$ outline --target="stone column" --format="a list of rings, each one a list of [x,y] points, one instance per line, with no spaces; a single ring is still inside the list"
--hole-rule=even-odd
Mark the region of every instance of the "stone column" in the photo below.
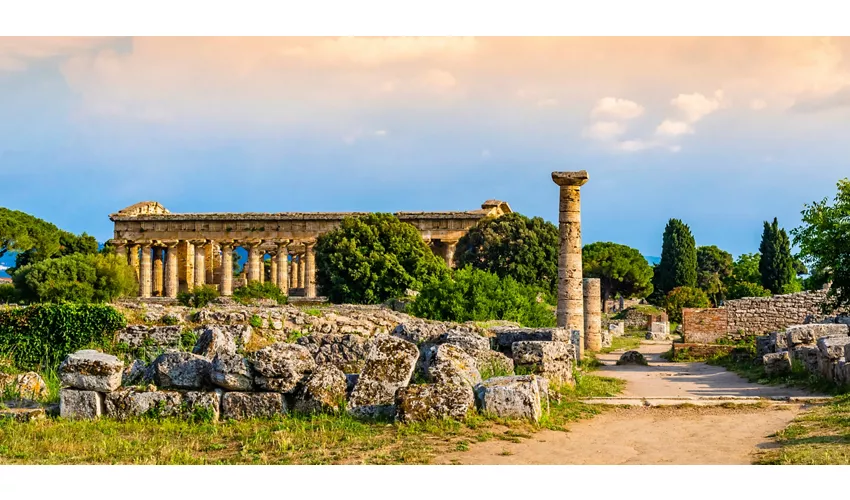
[[[140,297],[146,298],[151,296],[152,290],[151,246],[149,242],[141,244],[140,278],[140,289],[139,293]]]
[[[226,296],[232,295],[233,275],[233,262],[232,258],[233,246],[233,242],[220,242],[221,250],[221,282],[220,291],[221,295]]]
[[[178,256],[179,260],[178,269],[178,276],[181,291],[191,292],[194,287],[194,247],[189,241],[183,240],[178,243]]]
[[[311,298],[316,297],[315,270],[315,258],[314,249],[315,241],[310,241],[305,244],[305,261],[304,270],[305,280],[304,284],[305,288],[305,296]]]
[[[215,254],[216,246],[213,241],[209,241],[205,248],[205,267],[206,271],[205,282],[208,284],[213,284],[214,282],[215,261],[216,261]]]
[[[276,282],[278,286],[284,294],[288,295],[289,290],[288,255],[288,241],[277,241],[277,255],[276,253],[277,262],[276,270],[277,270]]]
[[[129,247],[129,263],[134,269],[138,280],[141,281],[140,274],[140,267],[139,256],[140,246],[135,243],[131,243]]]
[[[191,241],[194,247],[194,286],[202,286],[206,284],[206,273],[205,266],[206,248],[205,250],[206,240],[195,240]]]
[[[164,275],[163,262],[163,249],[159,246],[153,247],[153,273],[152,294],[155,296],[163,296],[163,279]]]
[[[115,247],[115,251],[116,255],[123,257],[124,261],[128,263],[128,256],[127,247],[124,240],[113,240]]]
[[[583,170],[576,172],[552,172],[552,180],[560,186],[559,217],[560,240],[559,244],[557,326],[573,330],[584,330],[582,280],[582,253],[580,219],[580,187],[588,181],[588,173]]]
[[[602,347],[601,322],[601,281],[597,278],[583,278],[584,334],[584,342],[587,351],[594,352],[598,352]]]
[[[444,256],[447,267],[452,268],[454,267],[454,256],[458,240],[443,240],[442,242],[444,246]]]
[[[179,257],[177,249],[177,241],[165,242],[166,250],[165,275],[164,286],[164,296],[176,299],[179,288],[178,269]]]
[[[300,253],[298,258],[299,264],[298,284],[298,288],[305,289],[306,287],[306,276],[305,272],[306,268],[306,261],[304,253]]]
[[[260,281],[260,257],[259,242],[249,242],[245,245],[248,247],[248,260],[247,264],[248,268],[246,275],[248,282],[253,281]]]
[[[297,288],[298,265],[297,262],[297,255],[293,253],[291,256],[290,265],[290,288],[294,289]]]
[[[276,285],[278,284],[277,280],[278,274],[278,261],[276,257],[276,251],[271,251],[267,253],[270,255],[270,282]]]

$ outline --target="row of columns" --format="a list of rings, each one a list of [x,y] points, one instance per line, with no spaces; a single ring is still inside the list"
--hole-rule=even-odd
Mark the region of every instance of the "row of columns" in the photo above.
[[[233,241],[186,240],[182,241],[116,242],[116,252],[128,258],[128,262],[136,271],[139,282],[139,296],[144,297],[159,296],[176,297],[182,280],[187,290],[207,284],[217,284],[222,295],[232,295],[234,281],[232,252],[237,242]],[[264,262],[266,253],[271,255],[271,281],[287,294],[290,288],[303,288],[307,297],[316,297],[316,290],[314,241],[298,242],[305,250],[300,253],[293,253],[289,260],[291,240],[274,240],[275,250],[269,251],[260,247],[270,241],[255,240],[238,244],[248,249],[248,259],[243,270],[248,281],[265,282]]]

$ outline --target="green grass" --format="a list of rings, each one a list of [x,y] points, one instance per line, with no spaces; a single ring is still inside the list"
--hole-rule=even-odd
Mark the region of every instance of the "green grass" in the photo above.
[[[641,342],[645,337],[645,333],[633,333],[629,332],[621,336],[613,337],[611,346],[600,350],[601,353],[608,353],[619,350],[625,350],[623,351],[633,350],[640,346]]]
[[[308,315],[316,317],[320,317],[322,316],[322,312],[320,309],[316,308],[307,308],[309,309],[304,309],[303,312]]]
[[[439,420],[407,425],[383,422],[363,422],[347,415],[288,415],[273,419],[209,423],[170,419],[142,418],[124,422],[102,419],[98,421],[71,421],[55,417],[25,424],[9,420],[0,422],[0,464],[416,464],[429,463],[438,455],[468,449],[471,443],[500,438],[514,442],[529,438],[540,429],[565,430],[568,423],[598,414],[604,408],[580,403],[579,398],[610,396],[623,388],[623,381],[579,373],[574,387],[552,385],[550,411],[538,424],[520,420],[489,418],[471,412],[465,421]]]
[[[838,396],[832,403],[816,407],[799,416],[785,429],[776,433],[774,437],[779,445],[778,449],[770,450],[758,457],[757,464],[777,465],[793,464],[798,465],[850,465],[850,395]]]

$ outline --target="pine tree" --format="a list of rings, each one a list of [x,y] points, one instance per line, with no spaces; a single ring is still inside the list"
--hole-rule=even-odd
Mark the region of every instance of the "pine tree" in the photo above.
[[[764,229],[759,249],[761,256],[759,264],[759,271],[761,275],[761,282],[763,287],[769,290],[774,294],[781,294],[795,279],[794,261],[790,251],[790,241],[785,229],[779,228],[777,218],[774,218],[773,223],[764,222]]]
[[[653,282],[659,295],[664,296],[673,289],[680,286],[695,287],[697,282],[697,257],[695,240],[688,226],[678,219],[670,219],[665,229],[663,237],[661,259],[655,270],[656,275]]]

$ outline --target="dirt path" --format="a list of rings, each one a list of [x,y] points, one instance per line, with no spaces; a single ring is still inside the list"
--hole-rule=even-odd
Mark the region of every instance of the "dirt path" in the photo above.
[[[442,456],[438,463],[454,464],[750,464],[757,453],[772,446],[771,434],[785,427],[801,412],[803,404],[767,404],[763,407],[743,406],[728,408],[715,406],[697,407],[649,407],[613,408],[591,419],[571,424],[569,432],[543,431],[522,442],[490,441],[472,445],[468,451]],[[599,369],[596,374],[624,379],[627,383],[623,396],[637,398],[695,398],[742,397],[765,398],[812,396],[809,392],[798,389],[754,384],[722,368],[699,363],[669,363],[658,356],[669,349],[669,343],[645,343],[639,349],[647,358],[650,366],[614,366],[621,353],[602,355],[599,359],[607,365]]]

